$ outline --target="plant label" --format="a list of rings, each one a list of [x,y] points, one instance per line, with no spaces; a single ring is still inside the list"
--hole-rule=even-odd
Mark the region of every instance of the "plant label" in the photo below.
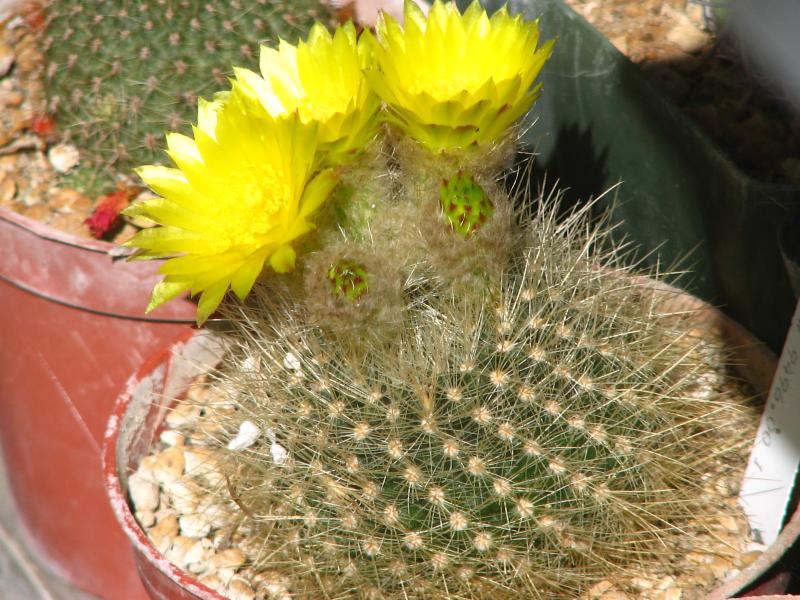
[[[756,540],[767,545],[774,543],[782,527],[800,461],[800,304],[799,300],[778,365],[745,474],[739,500],[747,515]]]

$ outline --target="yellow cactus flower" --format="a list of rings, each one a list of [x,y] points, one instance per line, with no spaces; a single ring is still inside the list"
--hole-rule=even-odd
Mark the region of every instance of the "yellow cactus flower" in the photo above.
[[[242,300],[246,297],[267,261],[278,274],[294,268],[295,252],[290,243],[314,227],[309,219],[325,200],[336,183],[336,176],[330,168],[316,174],[317,125],[303,125],[295,114],[274,120],[262,109],[234,92],[220,96],[223,100],[212,102],[200,101],[198,121],[193,138],[175,133],[167,134],[168,154],[177,167],[145,166],[137,170],[138,175],[160,197],[134,204],[125,213],[150,219],[161,226],[143,230],[125,245],[139,249],[138,258],[170,258],[159,268],[165,278],[154,287],[148,311],[187,291],[200,295],[197,318],[200,324],[217,308],[229,288]]]
[[[333,36],[319,22],[312,28],[307,41],[300,41],[296,46],[281,40],[278,50],[267,47],[261,47],[260,64],[261,76],[248,69],[235,68],[236,83],[244,93],[258,99],[270,114],[276,117],[297,111],[303,123],[318,123],[321,152],[328,153],[327,163],[340,163],[359,153],[377,132],[380,101],[364,79],[363,70],[371,58],[368,47],[359,41],[354,25],[350,22],[337,28]]]
[[[510,126],[528,110],[538,95],[541,85],[531,86],[550,54],[555,40],[550,40],[537,49],[539,31],[537,21],[525,22],[520,15],[510,16],[505,6],[490,17],[476,0],[461,15],[454,3],[434,2],[427,17],[414,2],[406,0],[404,8],[404,27],[385,13],[378,19],[377,42],[371,37],[377,67],[367,71],[368,80],[387,106],[390,120],[412,137],[434,152],[492,142],[500,139]]]

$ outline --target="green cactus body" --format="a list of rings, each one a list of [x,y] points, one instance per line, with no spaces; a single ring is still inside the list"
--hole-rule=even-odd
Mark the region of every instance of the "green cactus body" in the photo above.
[[[369,278],[365,268],[361,265],[349,259],[341,259],[331,266],[327,275],[333,293],[337,296],[353,301],[357,300],[367,293],[369,286]]]
[[[87,191],[96,192],[113,185],[116,173],[129,173],[134,166],[164,162],[162,147],[165,129],[187,133],[196,113],[198,97],[210,97],[225,84],[234,64],[257,68],[259,43],[275,44],[280,37],[293,42],[310,28],[315,19],[326,19],[326,11],[319,0],[294,0],[290,2],[223,0],[53,0],[46,7],[46,79],[51,109],[64,136],[72,140],[81,151],[81,167],[67,176]]]
[[[468,238],[494,214],[494,207],[485,191],[479,186],[471,176],[460,172],[443,182],[440,188],[440,200],[444,216],[454,231],[464,238]]]
[[[586,215],[557,226],[552,205],[546,203],[526,230],[524,246],[496,281],[462,294],[433,280],[408,292],[411,298],[398,339],[388,342],[340,343],[306,322],[291,303],[276,312],[273,298],[263,297],[254,314],[273,314],[269,327],[239,318],[242,358],[259,353],[261,369],[232,369],[240,390],[238,416],[225,427],[234,432],[243,415],[275,434],[290,459],[277,465],[261,446],[228,455],[231,488],[251,514],[266,564],[281,564],[301,598],[571,598],[613,569],[671,560],[669,546],[693,518],[711,509],[702,501],[702,474],[740,441],[720,440],[720,422],[748,431],[737,405],[697,399],[701,371],[708,370],[702,343],[690,335],[679,317],[660,307],[658,296],[617,266],[616,255],[588,252],[604,241],[587,226]]]

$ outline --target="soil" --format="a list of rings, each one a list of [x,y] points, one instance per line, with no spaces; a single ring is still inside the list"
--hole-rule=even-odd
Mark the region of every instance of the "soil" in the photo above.
[[[758,180],[800,185],[800,118],[759,82],[759,77],[748,69],[733,47],[714,33],[714,24],[702,7],[691,0],[565,0],[568,4],[592,23],[709,134],[742,169]],[[60,173],[73,168],[76,149],[58,138],[57,126],[47,114],[42,74],[46,67],[40,48],[42,13],[33,8],[0,24],[0,205],[78,236],[93,237],[86,220],[105,197],[91,197],[60,182]],[[104,237],[118,243],[130,237],[142,224],[122,221]],[[123,179],[120,192],[133,198],[137,189]]]
[[[726,2],[709,3],[701,0],[564,0],[568,5],[594,25],[622,53],[641,69],[644,74],[706,132],[741,169],[757,180],[800,186],[800,116],[776,91],[769,88],[766,77],[747,61],[737,44],[725,31],[725,23],[705,6],[712,4],[722,5]]]

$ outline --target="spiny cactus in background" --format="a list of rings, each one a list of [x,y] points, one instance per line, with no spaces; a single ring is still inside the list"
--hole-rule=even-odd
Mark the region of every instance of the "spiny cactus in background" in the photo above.
[[[306,34],[314,21],[329,18],[323,3],[314,0],[53,0],[46,6],[46,78],[51,110],[56,116],[59,130],[81,150],[81,166],[68,176],[94,193],[113,186],[116,173],[128,174],[137,165],[163,162],[163,131],[168,130],[188,132],[195,118],[198,97],[211,95],[225,84],[234,64],[257,65],[260,44],[275,45],[280,37],[292,41]]]
[[[614,569],[652,566],[677,558],[680,538],[697,532],[704,515],[720,509],[703,496],[704,475],[733,459],[751,428],[742,407],[710,394],[725,374],[708,359],[710,348],[683,324],[686,315],[661,305],[666,300],[623,268],[620,249],[592,250],[608,246],[608,233],[590,227],[587,209],[558,225],[554,202],[542,201],[515,256],[492,284],[468,290],[448,287],[423,263],[405,281],[406,304],[398,335],[391,341],[369,336],[368,325],[344,342],[311,323],[295,297],[276,303],[277,289],[261,288],[250,306],[229,311],[239,345],[224,377],[235,384],[238,411],[230,416],[217,443],[224,445],[246,418],[286,450],[276,463],[268,440],[227,456],[225,500],[233,498],[245,511],[265,568],[277,568],[291,577],[298,598],[572,598]],[[340,267],[332,269],[338,287],[345,271]],[[356,288],[341,283],[345,295]]]

